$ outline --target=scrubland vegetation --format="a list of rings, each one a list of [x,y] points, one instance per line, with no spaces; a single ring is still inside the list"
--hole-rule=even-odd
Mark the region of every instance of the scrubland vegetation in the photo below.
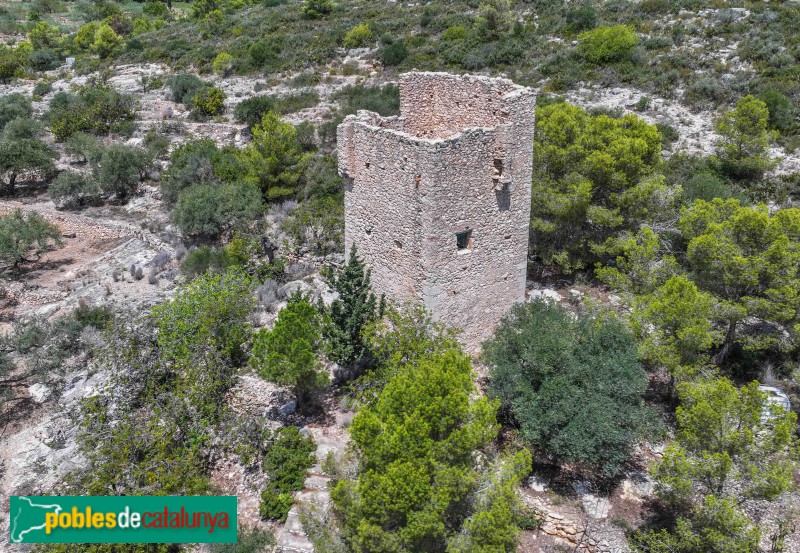
[[[60,215],[123,218],[135,202],[155,198],[148,209],[165,214],[159,235],[177,242],[173,298],[141,311],[82,300],[61,312],[3,316],[9,327],[0,347],[0,415],[4,425],[21,425],[38,406],[21,390],[39,384],[61,391],[79,365],[102,377],[100,386],[70,413],[83,462],[53,490],[62,494],[167,495],[219,493],[213,470],[220,459],[233,459],[258,485],[260,527],[242,529],[239,544],[214,547],[216,552],[272,551],[272,531],[288,518],[318,449],[306,426],[347,410],[349,447],[344,457],[323,462],[333,505],[329,514],[304,517],[308,536],[320,552],[515,552],[521,534],[536,531],[543,518],[517,491],[543,469],[612,488],[646,455],[652,490],[639,524],[624,533],[635,553],[788,553],[798,513],[776,505],[791,496],[797,509],[800,297],[800,176],[796,165],[778,172],[779,158],[800,149],[799,4],[654,0],[575,3],[495,0],[406,3],[356,0],[214,0],[137,2],[38,0],[0,3],[0,82],[31,88],[0,95],[0,170],[4,207],[0,215],[0,272],[10,287],[49,269],[43,259],[64,246],[64,232],[30,205],[49,201]],[[528,278],[540,285],[579,290],[582,298],[567,305],[538,299],[513,308],[477,359],[466,355],[446,321],[433,322],[421,307],[388,305],[371,290],[369,271],[354,249],[343,263],[344,183],[336,172],[335,129],[345,116],[364,108],[388,116],[400,112],[396,74],[412,69],[499,74],[538,89]],[[672,148],[685,138],[669,123],[653,123],[650,95],[709,115],[717,138],[703,152]],[[230,402],[246,376],[288,388],[298,404],[290,416],[240,417]],[[636,89],[640,98],[622,110],[580,107],[566,98],[580,89]],[[113,77],[123,64],[161,63],[169,75],[141,79],[141,94],[118,90]],[[142,95],[154,90],[185,117],[142,120]],[[175,551],[175,546],[52,545],[36,551]],[[186,125],[237,125],[241,142],[180,131]],[[792,400],[792,412],[770,402],[758,383],[780,386]],[[241,98],[226,93],[226,79],[252,79],[256,94]],[[151,264],[151,285],[173,259],[167,254]],[[336,296],[325,302],[312,285],[317,276]],[[53,82],[85,77],[84,81],[54,91]],[[773,521],[755,515],[770,509],[781,511]],[[138,283],[144,270],[134,263],[129,274]],[[328,110],[322,118],[304,117],[320,106]]]

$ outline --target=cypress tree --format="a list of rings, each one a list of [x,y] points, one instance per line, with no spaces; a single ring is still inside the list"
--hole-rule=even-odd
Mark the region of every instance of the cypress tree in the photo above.
[[[331,272],[328,277],[327,283],[333,291],[338,292],[339,298],[333,301],[329,309],[329,322],[326,333],[330,346],[330,358],[339,364],[345,366],[352,366],[364,360],[369,354],[369,342],[362,332],[365,326],[382,316],[384,300],[381,296],[380,306],[371,290],[371,272],[358,256],[356,248],[353,244],[346,266],[340,270]]]

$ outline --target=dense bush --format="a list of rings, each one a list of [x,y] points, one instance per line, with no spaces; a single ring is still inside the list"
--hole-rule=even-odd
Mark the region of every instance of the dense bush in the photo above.
[[[179,74],[169,78],[167,84],[171,92],[171,98],[173,102],[185,104],[183,105],[189,108],[192,104],[192,100],[196,94],[210,86],[194,75],[190,74]]]
[[[259,506],[259,513],[262,518],[275,519],[284,522],[294,501],[292,493],[302,489],[307,469],[314,465],[316,445],[312,437],[303,437],[295,426],[284,426],[277,431],[263,461],[263,467],[270,479],[261,494],[261,502]]]
[[[597,23],[597,11],[591,6],[586,5],[584,6],[579,6],[568,10],[566,16],[567,31],[571,32],[578,32],[587,31],[594,28]]]
[[[307,18],[314,19],[323,17],[331,13],[336,6],[332,0],[303,0],[303,3],[301,7],[301,11]]]
[[[358,48],[367,44],[373,40],[374,36],[368,24],[366,22],[355,26],[349,31],[347,33],[344,38],[343,43],[346,48]]]
[[[246,182],[219,184],[201,184],[190,187],[179,194],[171,218],[184,234],[210,238],[216,238],[227,231],[245,228],[263,212],[262,200],[258,188]]]
[[[202,245],[189,251],[181,264],[181,272],[191,278],[207,272],[224,273],[231,267],[243,264],[244,260],[230,251],[229,245],[225,247],[219,248],[206,245]]]
[[[654,437],[658,419],[643,404],[643,397],[648,385],[647,375],[638,363],[636,342],[620,321],[607,314],[574,316],[560,305],[540,300],[515,307],[503,321],[492,339],[484,345],[485,356],[490,366],[490,395],[499,399],[519,428],[521,438],[532,447],[562,462],[576,463],[610,476],[617,474],[637,444],[645,438]]]
[[[210,87],[199,91],[193,95],[192,99],[193,113],[203,116],[212,116],[220,114],[224,109],[224,102],[227,96],[221,89],[214,87]]]
[[[387,66],[397,66],[407,59],[410,54],[408,47],[402,42],[393,42],[386,45],[379,51],[379,56],[382,63]]]
[[[267,95],[255,96],[244,100],[236,105],[234,109],[234,116],[237,122],[253,127],[262,121],[264,115],[271,111],[281,115],[297,111],[317,105],[320,97],[314,92],[303,92],[301,93],[282,97]]]
[[[215,57],[213,64],[213,69],[216,74],[223,77],[230,73],[233,66],[233,57],[230,53],[222,52]]]
[[[171,13],[169,8],[166,3],[157,0],[155,1],[149,1],[144,3],[143,10],[143,14],[156,18],[161,18],[165,19],[169,18]]]
[[[758,99],[765,103],[769,114],[768,123],[770,128],[782,132],[790,131],[796,123],[795,116],[795,110],[791,102],[787,97],[777,90],[773,89],[769,89],[757,96]]]
[[[2,43],[0,46],[0,82],[7,82],[15,77],[20,76],[30,54],[30,49],[21,47],[21,45],[14,48]]]
[[[367,110],[376,112],[383,116],[399,115],[399,86],[390,84],[382,87],[373,87],[361,85],[352,85],[336,92],[334,96],[341,104],[340,115],[354,114],[359,110]]]
[[[32,114],[32,104],[29,98],[19,93],[13,93],[0,96],[0,131],[2,131],[6,124],[13,119],[22,118],[29,118]]]
[[[49,119],[52,131],[58,141],[64,141],[76,132],[104,135],[111,133],[129,133],[133,131],[132,123],[136,116],[136,103],[132,96],[117,92],[107,84],[97,83],[90,83],[78,90],[77,94],[62,92],[56,93],[50,103]]]
[[[343,246],[344,220],[343,203],[340,198],[330,197],[311,198],[298,205],[280,226],[292,239],[297,250],[305,246],[310,246],[317,255],[325,255],[333,251],[341,251]]]
[[[277,114],[269,112],[262,117],[261,122],[252,128],[253,139],[245,148],[239,157],[245,171],[244,178],[261,189],[266,201],[275,201],[285,199],[294,195],[305,164],[309,156],[303,152],[302,146],[297,139],[297,132],[294,126],[281,120]]]
[[[684,182],[682,187],[684,202],[689,204],[696,199],[702,199],[708,201],[718,198],[728,199],[735,196],[729,185],[712,171],[702,171],[693,175],[691,178]]]
[[[619,61],[630,57],[633,49],[637,42],[637,38],[632,27],[619,25],[615,26],[602,26],[583,33],[579,36],[579,49],[583,57],[592,63],[600,64]]]
[[[99,197],[101,191],[97,182],[79,173],[68,171],[64,171],[48,186],[48,193],[50,197],[55,203],[64,207],[80,207],[89,203]]]
[[[772,134],[767,129],[769,114],[766,103],[749,95],[740,99],[733,110],[727,112],[715,129],[722,138],[717,146],[717,156],[721,171],[732,178],[742,180],[760,178],[766,170],[774,165],[768,154]]]
[[[147,152],[139,148],[118,144],[112,144],[103,150],[98,163],[93,169],[96,178],[105,194],[114,194],[119,200],[124,200],[136,191],[137,186],[150,162]]]
[[[61,65],[61,60],[58,52],[52,49],[43,49],[39,50],[35,50],[29,57],[28,61],[31,68],[37,71],[46,71],[55,69]]]
[[[28,33],[28,39],[35,49],[46,49],[55,48],[58,44],[61,34],[58,28],[47,23],[48,22],[41,21],[33,26]]]
[[[161,174],[160,187],[163,200],[168,207],[174,205],[181,191],[194,185],[199,185],[213,183],[218,181],[214,168],[213,160],[219,151],[214,142],[209,139],[197,139],[181,145],[173,151],[168,168]]]
[[[21,263],[37,260],[45,252],[62,244],[60,229],[36,212],[24,213],[19,209],[6,215],[0,216],[0,260],[8,266],[6,268],[18,268]]]
[[[94,35],[94,39],[91,47],[92,51],[98,55],[102,59],[109,57],[122,42],[122,39],[112,26],[106,24],[102,24],[97,29]]]

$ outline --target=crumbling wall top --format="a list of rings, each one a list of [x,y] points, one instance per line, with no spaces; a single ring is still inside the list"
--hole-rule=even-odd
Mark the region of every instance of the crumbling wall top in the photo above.
[[[410,72],[400,76],[400,107],[403,130],[411,135],[423,138],[448,138],[468,128],[493,128],[512,119],[510,98],[522,94],[534,95],[529,89],[520,86],[507,79],[470,75],[456,75],[432,72]]]

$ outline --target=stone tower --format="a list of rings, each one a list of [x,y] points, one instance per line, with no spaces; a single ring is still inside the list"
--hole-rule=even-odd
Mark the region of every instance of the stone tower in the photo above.
[[[338,128],[339,173],[345,178],[345,240],[347,253],[353,243],[371,270],[374,291],[393,301],[422,303],[436,319],[463,330],[462,342],[473,350],[490,335],[513,303],[524,301],[530,216],[535,93],[506,79],[421,72],[411,72],[400,77],[400,116],[382,117],[366,110],[347,117]]]

